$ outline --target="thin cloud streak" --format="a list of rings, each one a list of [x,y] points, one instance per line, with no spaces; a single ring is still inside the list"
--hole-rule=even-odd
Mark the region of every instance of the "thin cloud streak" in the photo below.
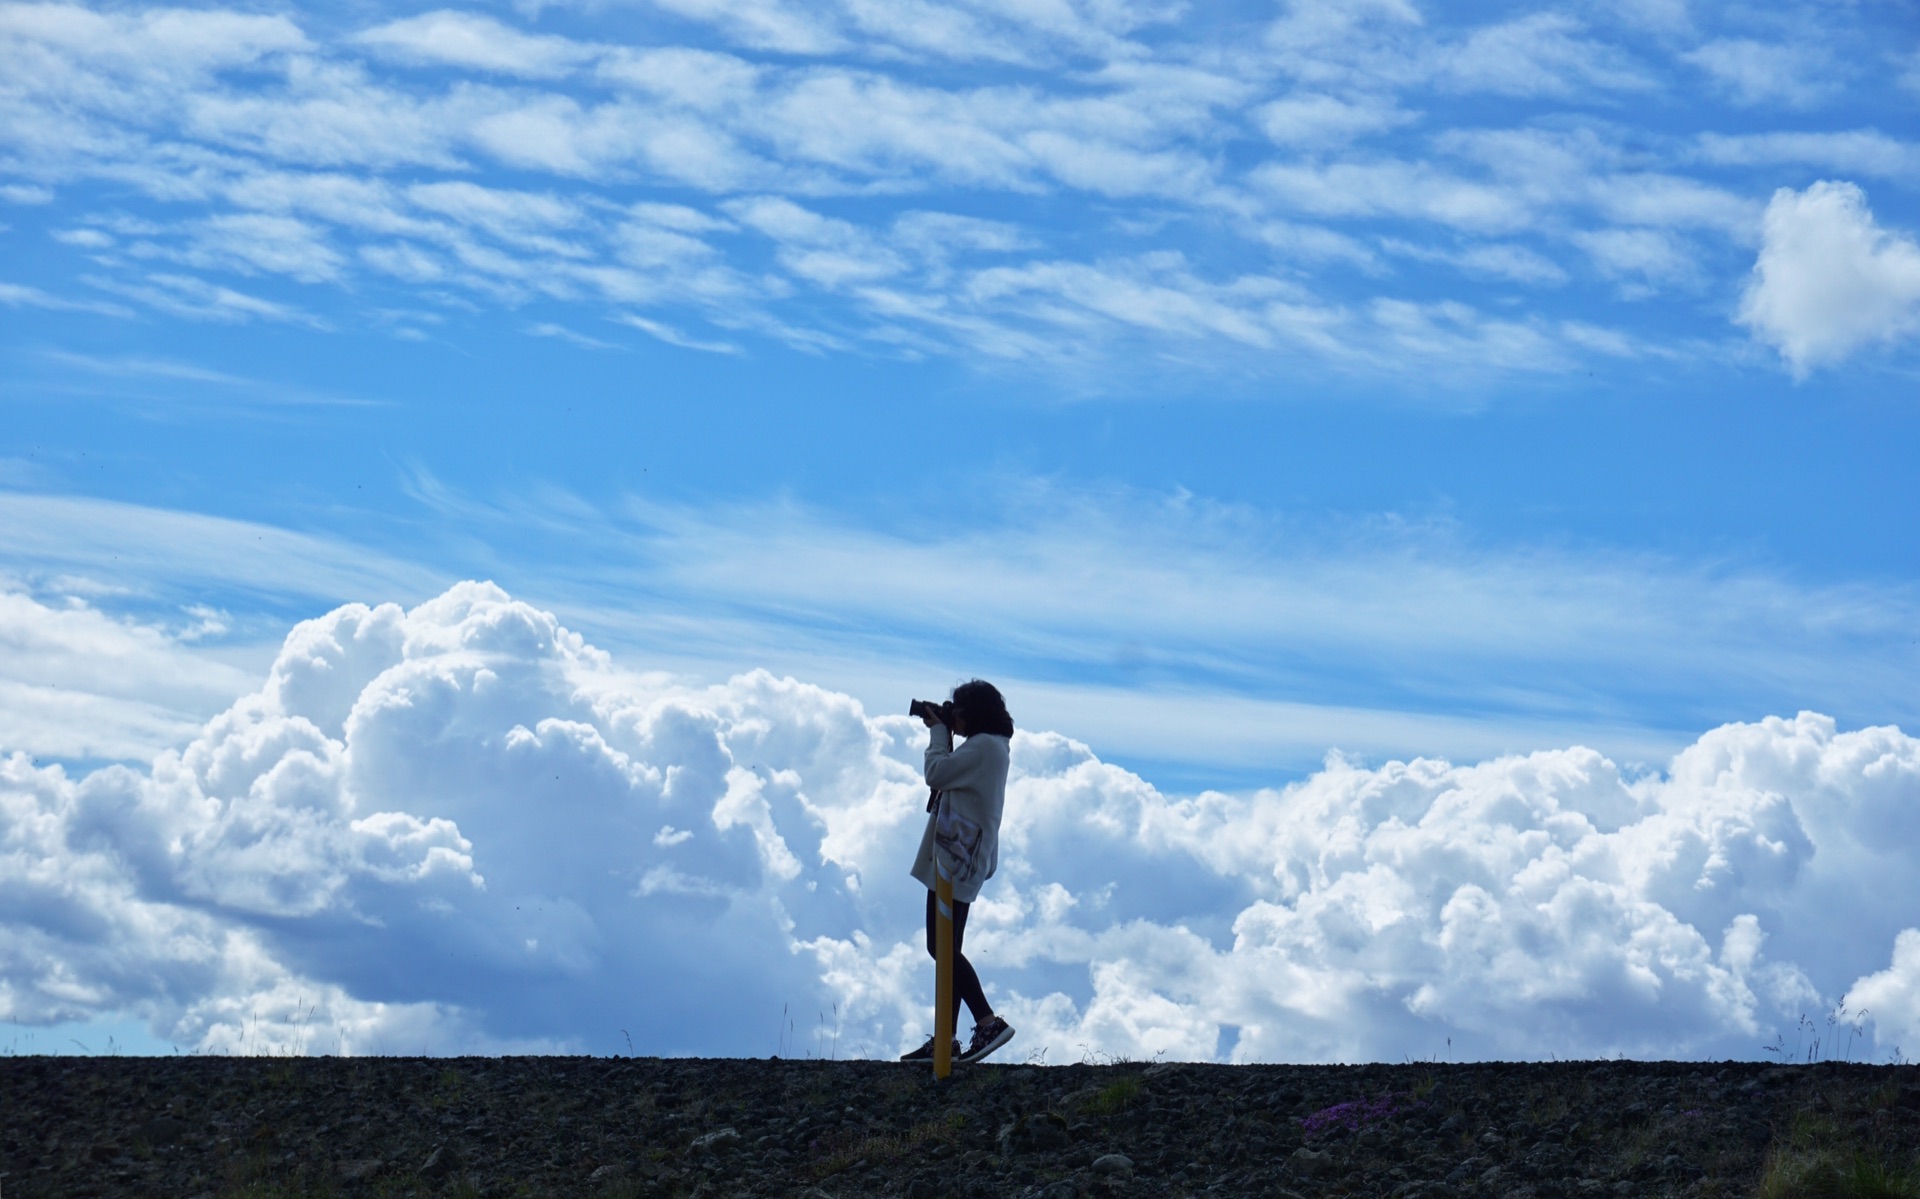
[[[445,577],[430,568],[333,537],[303,533],[259,523],[92,498],[0,491],[0,552],[14,569],[53,570],[110,577],[120,586],[164,588],[226,588],[247,596],[338,600],[355,593],[407,598],[430,595],[445,584]]]
[[[825,682],[891,711],[895,692],[991,673],[1038,697],[1049,724],[1099,745],[1102,728],[1123,728],[1140,754],[1203,763],[1312,762],[1327,750],[1484,755],[1527,744],[1587,742],[1634,761],[1655,760],[1705,714],[1736,716],[1793,699],[1909,720],[1912,652],[1903,635],[1920,613],[1912,587],[1853,585],[1803,586],[1751,569],[1686,567],[1654,557],[1472,547],[1448,529],[1391,525],[1302,531],[1256,513],[1141,497],[1072,502],[1028,491],[999,524],[975,535],[933,538],[865,527],[789,504],[696,509],[630,501],[611,513],[567,494],[521,491],[505,509],[421,476],[414,493],[437,512],[440,547],[407,561],[374,547],[236,521],[84,500],[0,494],[0,554],[77,574],[106,573],[157,588],[216,585],[251,594],[412,599],[475,569],[536,595],[570,622],[655,668],[715,680],[758,666]],[[463,546],[490,546],[482,562]]]

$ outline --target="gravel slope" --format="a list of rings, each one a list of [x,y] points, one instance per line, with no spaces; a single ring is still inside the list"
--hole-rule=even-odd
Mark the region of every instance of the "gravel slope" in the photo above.
[[[1906,1066],[1628,1063],[1317,1066],[1107,1065],[962,1067],[942,1085],[924,1069],[872,1062],[561,1058],[360,1059],[0,1057],[0,1196],[228,1196],[362,1195],[771,1196],[1038,1197],[1212,1195],[1497,1197],[1757,1195],[1770,1169],[1769,1195],[1816,1194],[1821,1175],[1878,1173],[1888,1195],[1911,1195],[1920,1137],[1920,1068]]]

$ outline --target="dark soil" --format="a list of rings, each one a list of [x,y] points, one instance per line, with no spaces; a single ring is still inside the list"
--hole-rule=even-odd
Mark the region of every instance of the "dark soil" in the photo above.
[[[514,1196],[901,1196],[907,1199],[1031,1196],[1037,1199],[1198,1194],[1526,1199],[1603,1196],[1913,1195],[1920,1135],[1920,1069],[1905,1066],[1628,1063],[1318,1066],[1109,1065],[960,1067],[942,1084],[926,1068],[874,1062],[620,1059],[190,1058],[0,1057],[0,1196]]]

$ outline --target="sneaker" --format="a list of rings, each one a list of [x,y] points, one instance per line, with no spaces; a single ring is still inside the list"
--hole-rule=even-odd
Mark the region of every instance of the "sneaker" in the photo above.
[[[903,1062],[919,1063],[932,1061],[934,1054],[935,1038],[930,1036],[921,1047],[902,1055],[899,1060]],[[959,1042],[956,1038],[952,1043],[952,1050],[953,1060],[959,1060],[961,1051]]]
[[[974,1029],[970,1046],[957,1060],[969,1064],[980,1061],[1013,1039],[1015,1030],[996,1014]]]

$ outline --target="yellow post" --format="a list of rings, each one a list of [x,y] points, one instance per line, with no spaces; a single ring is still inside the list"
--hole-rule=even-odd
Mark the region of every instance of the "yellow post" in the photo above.
[[[954,1032],[953,999],[953,884],[935,852],[936,878],[936,1003],[933,1066],[935,1079],[944,1079],[950,1076]]]

